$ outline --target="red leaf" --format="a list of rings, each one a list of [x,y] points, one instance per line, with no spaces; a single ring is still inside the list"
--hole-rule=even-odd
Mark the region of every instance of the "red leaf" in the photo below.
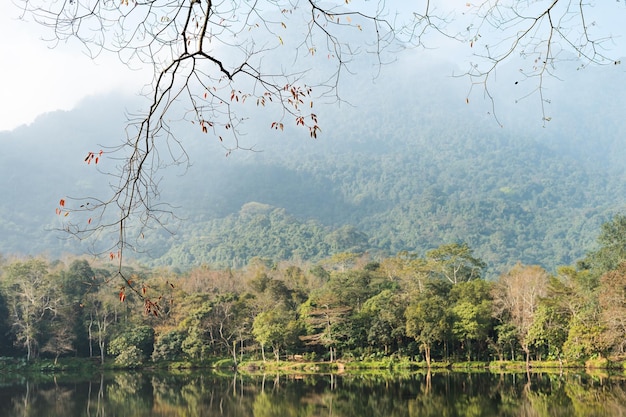
[[[60,206],[63,207],[65,206],[65,200],[63,199],[61,199],[59,203]]]

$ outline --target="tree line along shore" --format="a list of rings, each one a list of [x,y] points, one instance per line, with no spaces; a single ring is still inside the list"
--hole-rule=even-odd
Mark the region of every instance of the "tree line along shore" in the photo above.
[[[597,248],[574,265],[562,266],[552,273],[539,266],[516,264],[491,281],[483,278],[485,265],[465,243],[450,243],[420,254],[406,252],[376,260],[365,253],[338,253],[317,263],[255,259],[242,269],[213,269],[205,265],[183,272],[129,265],[123,267],[123,280],[112,263],[82,259],[49,260],[44,258],[0,258],[0,331],[8,336],[0,340],[0,353],[6,363],[67,362],[72,358],[91,358],[90,362],[113,367],[132,368],[172,364],[192,367],[221,362],[235,367],[245,362],[250,369],[288,363],[303,370],[305,362],[329,362],[341,367],[378,366],[487,366],[520,366],[573,366],[623,367],[626,344],[626,216],[618,216],[601,227]]]

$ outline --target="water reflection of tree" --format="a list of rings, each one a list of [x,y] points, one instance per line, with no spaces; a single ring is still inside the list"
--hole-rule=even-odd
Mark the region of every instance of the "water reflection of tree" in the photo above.
[[[152,386],[149,378],[141,373],[126,373],[121,373],[115,374],[113,378],[107,385],[105,390],[107,401],[107,412],[106,416],[131,415],[134,417],[151,416],[154,403]],[[128,410],[132,410],[132,413]]]
[[[104,398],[104,375],[101,373],[99,382],[89,381],[88,386],[87,400],[86,411],[88,417],[105,417]],[[96,400],[92,403],[93,391],[95,391],[94,385],[97,384]]]
[[[26,383],[18,387],[0,390],[0,415],[14,417],[48,416],[53,417],[104,417],[123,416],[194,417],[218,415],[226,417],[324,417],[383,417],[473,416],[490,417],[571,416],[575,417],[624,415],[626,400],[626,380],[588,375],[532,373],[529,380],[526,374],[459,373],[442,371],[428,373],[409,373],[400,375],[391,373],[327,375],[269,375],[264,383],[263,377],[238,374],[223,376],[206,373],[147,375],[122,373],[109,376],[105,375],[86,383],[72,381],[66,382]]]
[[[623,381],[606,378],[594,378],[587,376],[579,376],[577,381],[566,384],[564,389],[572,404],[573,415],[578,416],[616,416],[625,414],[624,406],[626,403],[626,393]]]

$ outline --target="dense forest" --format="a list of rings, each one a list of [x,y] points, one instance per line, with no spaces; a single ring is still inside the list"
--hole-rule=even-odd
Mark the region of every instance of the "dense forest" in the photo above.
[[[241,359],[298,355],[311,359],[398,357],[431,360],[549,359],[574,363],[596,357],[620,357],[624,352],[626,218],[622,214],[626,197],[624,127],[618,113],[626,94],[615,94],[625,84],[609,69],[586,84],[570,73],[576,87],[550,90],[562,102],[547,128],[528,125],[529,115],[501,118],[502,128],[486,113],[480,117],[433,77],[436,67],[351,87],[353,104],[324,115],[324,135],[314,141],[296,139],[288,127],[282,136],[242,135],[242,147],[252,148],[223,157],[223,149],[189,126],[182,128],[191,165],[172,167],[158,181],[164,207],[175,215],[165,228],[147,229],[139,240],[129,242],[139,250],[123,268],[134,289],[125,286],[108,260],[78,256],[106,244],[105,235],[95,242],[75,242],[57,230],[62,225],[54,211],[59,199],[105,196],[116,169],[105,158],[97,168],[83,163],[86,152],[120,135],[119,97],[92,98],[73,111],[47,114],[32,125],[1,133],[0,174],[3,178],[0,210],[0,331],[10,336],[0,340],[0,354],[28,358],[95,357],[129,367],[161,360],[199,361],[216,357]],[[602,114],[593,111],[596,102],[615,103]],[[411,91],[414,79],[433,80]]]
[[[390,357],[434,361],[549,359],[574,366],[589,358],[621,358],[626,351],[626,339],[626,216],[618,216],[601,226],[597,248],[573,265],[559,267],[554,275],[537,265],[516,264],[494,280],[484,280],[485,264],[467,244],[444,244],[421,255],[409,251],[376,260],[364,253],[341,252],[315,263],[276,261],[257,257],[240,269],[215,269],[205,266],[179,274],[167,269],[126,266],[123,272],[132,281],[132,289],[119,278],[114,265],[82,259],[3,258],[0,263],[0,330],[9,336],[0,341],[0,354],[27,358],[72,356],[108,359],[121,366],[140,366],[153,361],[201,361],[229,357],[235,362],[252,359],[276,360],[299,355],[308,359],[357,359]]]
[[[594,248],[598,227],[623,211],[626,198],[624,124],[618,112],[626,95],[621,93],[623,73],[601,68],[597,74],[567,73],[567,82],[551,86],[550,96],[560,104],[551,110],[552,121],[545,127],[533,123],[533,115],[522,111],[509,101],[499,100],[502,126],[464,101],[459,84],[449,85],[433,75],[445,72],[436,66],[424,69],[410,61],[402,74],[382,74],[376,83],[346,84],[349,103],[336,111],[320,110],[324,133],[316,140],[298,138],[289,127],[274,136],[265,126],[255,126],[241,138],[244,149],[225,157],[225,150],[193,126],[179,126],[192,165],[171,167],[154,180],[160,184],[161,201],[175,216],[165,229],[155,227],[131,242],[139,251],[129,255],[148,266],[164,266],[182,272],[201,267],[244,269],[254,257],[293,262],[317,262],[342,252],[367,252],[375,259],[391,257],[403,251],[424,255],[428,251],[449,243],[467,243],[486,264],[485,276],[491,280],[518,263],[541,266],[553,274],[558,266],[572,264]],[[101,250],[108,243],[103,235],[95,242],[76,242],[63,233],[55,209],[60,199],[106,196],[115,162],[104,158],[98,167],[83,163],[86,154],[119,138],[124,120],[119,108],[133,108],[134,99],[111,96],[92,98],[73,111],[47,114],[31,125],[1,133],[0,175],[4,178],[0,203],[0,253],[60,256]],[[430,81],[408,89],[415,79]],[[500,91],[506,97],[510,90],[505,85]]]

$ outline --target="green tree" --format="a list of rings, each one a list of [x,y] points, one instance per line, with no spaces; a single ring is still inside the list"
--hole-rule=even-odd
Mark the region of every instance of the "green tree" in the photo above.
[[[311,346],[325,346],[328,350],[331,363],[337,358],[337,346],[341,341],[346,339],[347,335],[342,324],[348,320],[353,308],[345,304],[338,294],[328,290],[327,288],[323,288],[313,292],[308,300],[300,306],[299,313],[301,320],[304,324],[306,334],[300,337],[305,344]]]
[[[481,352],[481,345],[484,346],[493,327],[493,307],[491,293],[491,284],[481,279],[471,281],[466,281],[453,286],[450,292],[450,299],[453,303],[451,307],[452,333],[465,349],[467,353],[467,359],[471,361],[473,351],[472,346],[476,346],[475,353]]]
[[[163,360],[168,361],[172,361],[181,358],[183,354],[182,345],[185,335],[184,333],[179,330],[174,329],[161,334],[155,341],[154,350],[151,357],[155,361]]]
[[[120,332],[117,337],[113,338],[109,344],[108,349],[109,354],[115,356],[115,362],[119,365],[126,367],[137,367],[142,365],[152,354],[154,347],[155,334],[154,330],[151,326],[143,325],[141,326],[133,326],[132,329],[125,329]]]
[[[301,331],[296,320],[295,312],[287,310],[283,308],[276,308],[259,313],[255,318],[252,329],[252,333],[261,346],[263,358],[265,362],[265,346],[271,346],[276,360],[279,361],[281,349],[285,348],[296,343]]]
[[[449,288],[446,290],[445,286],[434,284],[429,285],[426,290],[410,301],[405,313],[406,319],[406,332],[407,336],[414,338],[419,345],[424,354],[428,366],[430,368],[432,348],[434,344],[444,342],[448,339],[451,329],[451,319],[448,307],[448,302]]]
[[[589,253],[583,262],[583,266],[590,267],[598,276],[606,272],[617,269],[620,263],[626,259],[626,215],[616,215],[611,221],[602,224],[600,233],[597,239],[599,249]]]
[[[59,331],[73,335],[69,340],[65,337],[61,337],[59,341],[72,340],[72,348],[79,356],[87,356],[89,353],[89,337],[86,326],[84,324],[86,320],[85,300],[85,296],[92,291],[97,291],[102,282],[86,260],[82,259],[78,260],[74,260],[67,269],[60,272],[60,276],[57,281],[60,286],[64,301],[64,307],[61,312],[63,324]]]
[[[203,360],[215,341],[215,336],[211,331],[209,320],[213,307],[208,294],[195,294],[186,297],[184,312],[181,312],[184,318],[179,324],[179,329],[186,335],[181,345],[182,351],[190,358]]]
[[[539,353],[545,352],[547,359],[551,360],[558,359],[562,364],[562,357],[563,345],[567,339],[567,332],[569,325],[569,317],[562,315],[560,311],[552,305],[542,300],[539,304],[535,314],[534,319],[527,336],[528,343],[534,347]]]
[[[38,356],[40,344],[45,336],[44,332],[46,323],[55,319],[61,300],[58,289],[48,278],[48,264],[42,259],[31,259],[24,262],[15,262],[6,266],[6,275],[4,279],[5,291],[12,329],[17,344],[25,349],[27,361]]]
[[[389,353],[390,347],[394,345],[399,346],[406,334],[406,325],[404,315],[407,304],[407,298],[389,289],[386,289],[371,297],[364,303],[360,312],[360,316],[365,320],[367,339],[370,346],[377,347],[383,346],[385,355]]]
[[[426,253],[427,266],[430,270],[433,276],[446,280],[453,284],[456,284],[474,279],[480,278],[486,265],[483,261],[473,256],[473,250],[465,243],[455,243],[443,245]]]
[[[540,300],[533,322],[529,331],[528,338],[530,344],[534,346],[537,350],[546,354],[548,359],[553,360],[557,358],[562,365],[563,349],[564,344],[567,339],[570,326],[571,319],[580,310],[575,305],[572,298],[578,296],[571,293],[573,292],[569,282],[565,281],[564,275],[557,275],[550,278],[546,296]],[[568,268],[560,268],[561,273],[565,273]]]
[[[563,355],[567,360],[580,361],[607,351],[602,342],[602,334],[601,313],[598,302],[597,291],[599,280],[598,276],[589,269],[577,269],[573,267],[562,267],[557,270],[557,280],[551,281],[548,295],[552,301],[556,302],[565,315],[569,318],[567,333],[567,339],[563,345]]]

